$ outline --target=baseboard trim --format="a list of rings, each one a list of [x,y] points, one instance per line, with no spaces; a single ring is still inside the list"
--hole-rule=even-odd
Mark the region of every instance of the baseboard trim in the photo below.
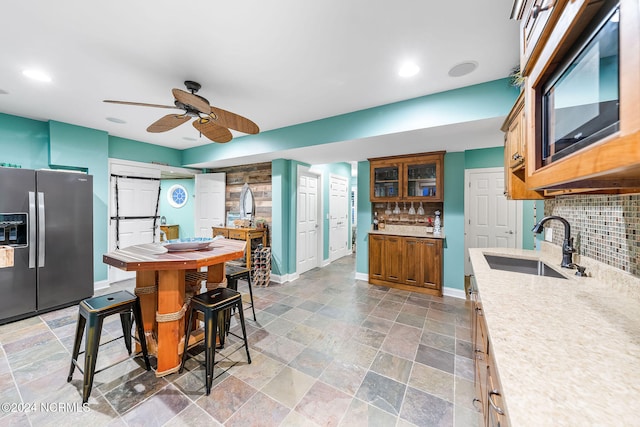
[[[464,290],[455,288],[445,287],[443,289],[443,295],[462,299],[466,299],[466,294]]]
[[[301,276],[297,273],[293,273],[291,274],[279,275],[271,274],[270,278],[270,282],[271,281],[275,283],[281,284],[293,281],[299,278]]]
[[[94,282],[94,291],[107,288],[110,286],[110,282],[107,280],[102,280],[100,281]]]
[[[356,272],[355,275],[355,279],[368,282],[369,277],[367,273]]]

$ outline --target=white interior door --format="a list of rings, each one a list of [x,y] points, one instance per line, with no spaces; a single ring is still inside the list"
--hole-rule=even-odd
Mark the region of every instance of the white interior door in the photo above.
[[[129,164],[123,164],[112,162],[110,166],[110,170],[109,237],[109,251],[115,250],[117,244],[121,249],[133,245],[153,242],[155,234],[157,242],[158,230],[153,228],[154,222],[153,217],[157,215],[156,208],[158,201],[158,193],[160,186],[160,170]],[[135,277],[135,272],[126,272],[114,267],[109,267],[109,282],[115,282]],[[119,216],[120,220],[111,219]],[[156,221],[156,226],[160,224]]]
[[[224,226],[225,222],[225,209],[226,173],[213,173],[211,174],[199,174],[195,176],[195,237],[212,237],[212,226]]]
[[[481,248],[494,247],[517,248],[522,247],[521,219],[522,215],[522,202],[507,200],[504,194],[504,168],[488,168],[486,169],[470,169],[465,171],[466,190],[465,195],[465,274],[469,275],[471,271],[468,253],[468,248]]]
[[[351,237],[348,228],[349,198],[347,178],[341,176],[331,175],[330,180],[330,199],[329,203],[330,219],[330,226],[329,257],[331,261],[347,255],[348,251],[348,241]]]
[[[297,234],[296,247],[296,273],[300,274],[318,266],[319,256],[319,206],[318,202],[319,182],[319,176],[308,172],[298,171],[298,178],[297,205],[297,225],[296,230]]]

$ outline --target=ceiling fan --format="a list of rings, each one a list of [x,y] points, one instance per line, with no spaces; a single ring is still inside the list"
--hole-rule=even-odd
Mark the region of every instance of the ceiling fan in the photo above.
[[[229,129],[235,130],[249,134],[259,134],[259,127],[252,121],[242,116],[210,105],[208,100],[201,96],[196,94],[201,87],[199,83],[192,81],[184,81],[185,86],[191,93],[175,88],[171,90],[174,97],[174,106],[133,102],[107,100],[103,102],[111,103],[159,108],[180,109],[185,111],[181,114],[168,114],[150,125],[147,129],[148,132],[155,133],[166,132],[194,118],[193,125],[200,133],[212,141],[222,143],[230,141],[233,137]]]

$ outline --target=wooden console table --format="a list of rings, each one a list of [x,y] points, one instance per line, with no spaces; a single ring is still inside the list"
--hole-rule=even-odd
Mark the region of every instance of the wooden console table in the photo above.
[[[161,225],[160,228],[166,235],[166,240],[179,239],[179,225]]]
[[[262,240],[263,247],[267,247],[267,235],[265,229],[245,228],[212,227],[213,237],[220,235],[228,239],[245,240],[247,245],[246,258],[246,264],[247,268],[251,269],[251,241],[258,238]]]

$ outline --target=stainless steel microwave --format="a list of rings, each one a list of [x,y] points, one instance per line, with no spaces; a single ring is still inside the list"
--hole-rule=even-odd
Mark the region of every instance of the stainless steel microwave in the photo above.
[[[593,21],[575,47],[558,68],[556,72],[542,86],[542,160],[544,165],[548,164],[619,131],[619,3],[610,1],[611,6],[604,9]]]

